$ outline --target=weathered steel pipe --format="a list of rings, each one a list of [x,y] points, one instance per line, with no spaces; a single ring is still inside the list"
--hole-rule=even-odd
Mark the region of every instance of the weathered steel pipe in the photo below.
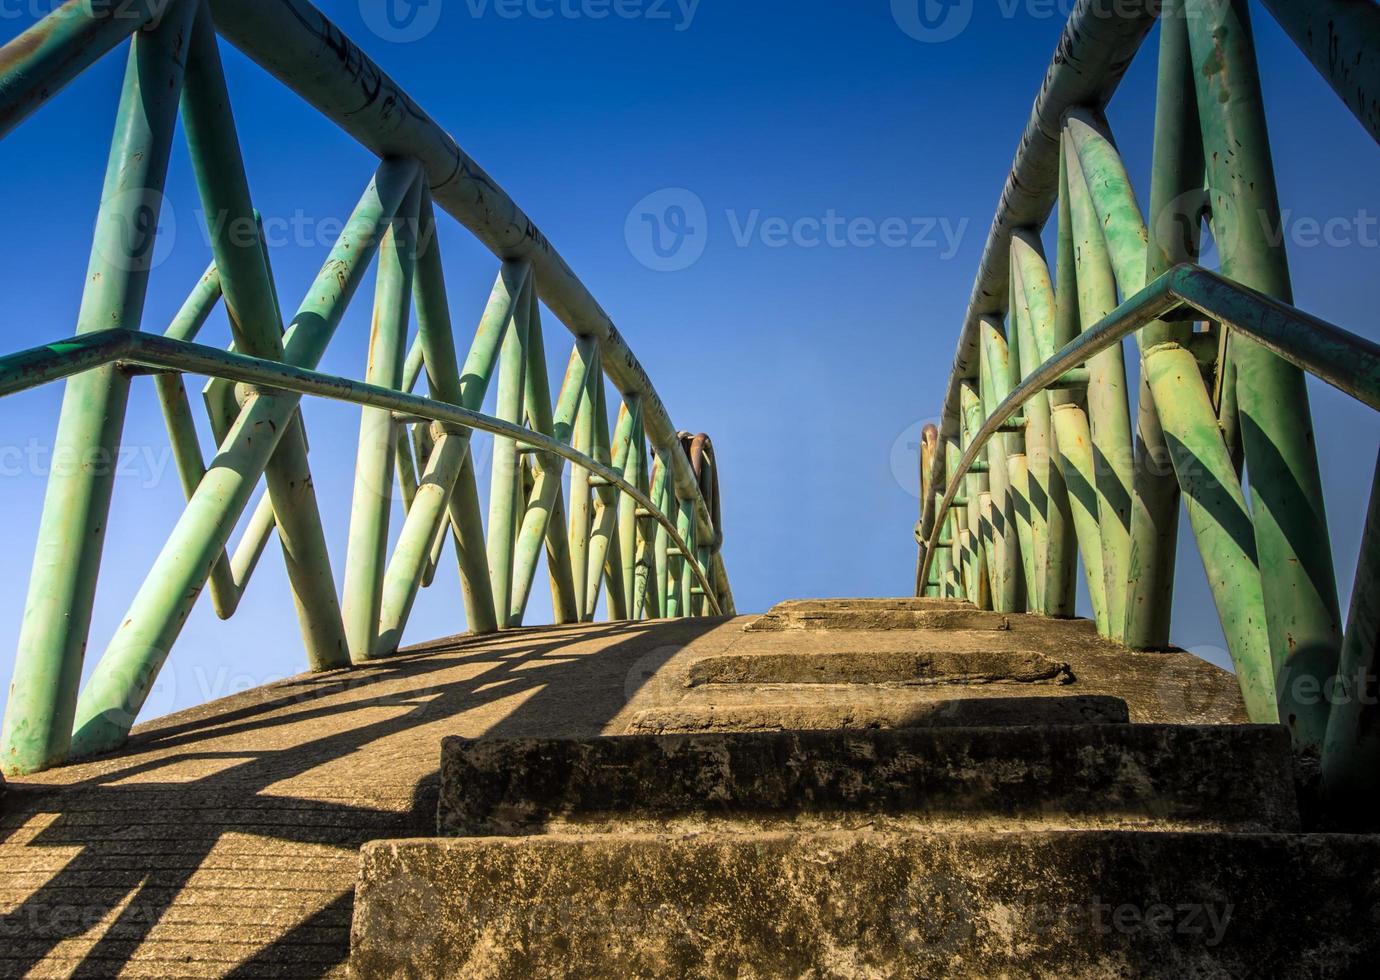
[[[185,15],[186,9],[170,10],[169,0],[121,0],[116,11],[108,3],[96,4],[89,0],[68,0],[0,49],[0,139],[52,98],[89,67],[143,27],[155,28],[171,12],[176,19]]]
[[[299,409],[298,395],[251,392],[213,467],[175,526],[78,701],[72,745],[74,753],[91,754],[122,744],[211,571],[277,444]],[[278,369],[288,371],[287,364],[313,366],[318,363],[376,249],[381,226],[391,220],[406,190],[416,182],[417,166],[409,162],[385,162],[347,225],[286,336],[284,362]]]
[[[1203,184],[1205,170],[1183,0],[1167,0],[1161,14],[1161,40],[1150,200],[1151,220],[1147,228],[1145,275],[1139,282],[1122,278],[1135,274],[1129,265],[1118,279],[1124,295],[1130,295],[1177,264],[1198,261],[1201,220],[1200,210],[1185,205]],[[1143,367],[1138,405],[1136,463],[1132,496],[1131,539],[1125,641],[1132,649],[1162,649],[1169,646],[1178,537],[1180,490],[1158,411]],[[1143,350],[1168,341],[1186,347],[1192,336],[1192,324],[1162,322],[1146,326],[1138,339]],[[1071,115],[1071,132],[1077,142],[1080,119]],[[1118,250],[1112,247],[1114,268]]]
[[[65,391],[53,458],[93,461],[52,475],[47,485],[0,747],[0,768],[12,773],[35,772],[66,760],[112,496],[115,466],[129,391],[129,378],[109,364],[73,380]],[[157,30],[139,34],[129,53],[78,320],[79,334],[116,328],[136,331],[141,325],[184,69],[183,54],[195,4],[178,0]],[[63,49],[93,37],[63,9],[42,23],[59,32]],[[38,43],[40,77],[57,70],[59,53],[30,30],[26,43]],[[23,87],[5,90],[7,105],[23,96]],[[14,58],[14,44],[5,49]]]
[[[677,432],[652,382],[614,324],[548,240],[493,179],[448,134],[331,21],[306,0],[210,0],[220,34],[377,155],[415,157],[425,169],[436,202],[501,258],[530,260],[541,299],[576,336],[590,335],[600,340],[603,370],[623,394],[641,395],[648,436],[670,466],[669,474],[678,494],[690,500],[703,541],[710,542],[716,579],[727,590],[717,529],[695,483],[689,462],[677,441]],[[724,603],[732,609],[731,591],[723,592]]]
[[[1014,230],[1042,228],[1057,199],[1060,132],[1063,116],[1071,106],[1105,107],[1118,86],[1131,61],[1155,23],[1160,0],[1079,0],[1062,34],[1015,157],[987,242],[964,320],[943,409],[940,438],[953,438],[960,429],[959,381],[977,376],[977,322],[983,314],[1001,314],[1007,302],[1010,240]],[[935,519],[932,501],[927,500],[921,523],[927,536]]]
[[[1197,266],[1180,264],[1122,304],[1101,323],[1082,334],[1033,371],[987,419],[971,445],[949,469],[948,482],[935,510],[942,520],[957,496],[962,480],[990,438],[1031,399],[1068,370],[1167,314],[1181,315],[1184,304],[1240,333],[1380,412],[1380,345]],[[927,541],[931,554],[940,536],[932,532]],[[0,395],[5,391],[0,373]]]
[[[1282,716],[1299,748],[1321,750],[1329,706],[1311,692],[1335,674],[1342,640],[1342,622],[1307,388],[1302,370],[1239,335],[1231,340],[1231,357],[1237,373],[1235,387],[1253,503],[1252,513]],[[1288,303],[1293,299],[1285,243],[1274,234],[1282,222],[1247,0],[1189,0],[1189,36],[1194,65],[1214,230],[1224,276]]]
[[[208,7],[196,0],[199,10],[186,52],[187,68],[181,103],[183,126],[209,230],[225,306],[237,348],[248,355],[280,360],[282,353],[282,317],[257,216],[253,208],[216,37]],[[348,664],[344,626],[307,454],[304,430],[298,418],[288,428],[264,471],[308,661],[314,670],[336,669]]]
[[[1372,0],[1262,0],[1263,4],[1309,58],[1320,73],[1373,137],[1380,141],[1380,7]]]

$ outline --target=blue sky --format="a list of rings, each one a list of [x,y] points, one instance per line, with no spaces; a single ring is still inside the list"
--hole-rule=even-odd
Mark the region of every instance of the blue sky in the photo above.
[[[788,596],[905,594],[913,580],[916,434],[937,413],[978,259],[1007,170],[1071,0],[1005,0],[966,7],[924,42],[903,1],[441,0],[387,17],[381,0],[332,0],[319,5],[427,108],[535,219],[627,336],[681,427],[713,435],[722,467],[726,558],[741,611],[759,611]],[[1379,156],[1375,145],[1263,10],[1253,6],[1299,306],[1375,338],[1372,298],[1380,244],[1371,192]],[[119,53],[106,59],[0,144],[7,218],[0,339],[9,351],[72,333],[122,71]],[[266,216],[283,306],[293,308],[375,165],[367,153],[237,52],[225,48],[226,67],[256,204]],[[305,668],[280,556],[270,549],[236,619],[220,624],[202,597],[148,712],[188,705]],[[151,384],[136,385],[87,667],[103,649],[178,513],[182,501]],[[60,393],[56,387],[4,400],[0,500],[10,531],[0,574],[0,672],[10,673]],[[1348,591],[1380,432],[1372,413],[1322,385],[1312,390],[1343,600]],[[144,328],[160,332],[210,258],[184,148],[175,149],[165,220],[166,254],[153,279]],[[342,405],[307,404],[312,461],[338,581],[342,577],[358,412]],[[1108,113],[1144,201],[1150,164],[1155,58],[1152,37]],[[447,218],[444,248],[454,316],[465,346],[497,267],[494,259]],[[1220,662],[1222,641],[1194,548],[1183,541],[1174,640]],[[452,555],[418,606],[406,638],[415,642],[464,628]],[[363,376],[371,287],[361,292],[322,365],[336,374]],[[29,0],[0,10],[0,38],[9,40],[52,3]],[[545,344],[556,371],[569,354],[568,334],[548,315]],[[219,313],[202,337],[223,344],[229,332]],[[655,229],[640,217],[651,209],[667,222]],[[550,613],[540,592],[534,622]]]

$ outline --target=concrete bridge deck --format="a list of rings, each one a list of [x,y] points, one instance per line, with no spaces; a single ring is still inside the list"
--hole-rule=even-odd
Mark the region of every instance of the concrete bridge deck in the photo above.
[[[944,658],[1041,651],[1070,665],[1073,680],[1012,661],[1014,678],[969,677],[965,697],[1114,695],[1125,700],[1133,722],[1207,723],[1243,720],[1233,678],[1185,654],[1130,653],[1103,643],[1083,624],[955,613],[926,624],[897,606],[861,604],[845,630],[819,630],[809,604],[779,607],[773,617],[533,629],[482,639],[460,637],[430,644],[373,668],[293,678],[145,724],[121,753],[12,783],[0,818],[0,976],[296,976],[345,974],[359,848],[369,840],[434,834],[442,737],[587,736],[643,729],[708,730],[752,718],[770,728],[774,710],[800,700],[774,671],[803,654],[824,658],[816,666],[827,673],[847,661],[883,681],[898,658],[943,671]],[[942,689],[882,685],[846,724],[888,724]],[[809,702],[834,719],[848,677],[814,677]],[[724,670],[759,681],[756,696],[704,673]]]

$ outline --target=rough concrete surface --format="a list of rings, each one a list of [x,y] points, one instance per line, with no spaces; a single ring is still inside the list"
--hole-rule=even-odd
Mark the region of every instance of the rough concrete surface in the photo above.
[[[1125,698],[1133,721],[1193,724],[1241,720],[1240,703],[1230,676],[1185,654],[1135,655],[1101,643],[1078,623],[1030,628],[1019,617],[1010,630],[935,635],[889,631],[885,645],[865,632],[745,632],[746,619],[526,630],[493,638],[450,637],[365,669],[283,679],[142,725],[123,751],[42,775],[11,780],[0,821],[0,976],[313,976],[345,972],[359,848],[366,841],[435,833],[440,742],[444,736],[560,738],[624,733],[641,711],[671,709],[716,687],[721,701],[733,685],[685,686],[687,666],[700,659],[754,652],[882,650],[1032,650],[1069,665],[1077,680],[1072,685],[1022,685],[1017,692]],[[964,699],[1016,693],[1004,684],[963,686]],[[296,636],[283,639],[283,664],[301,659]],[[232,673],[222,689],[234,690],[252,681]]]
[[[1084,825],[1132,826],[1163,822],[1206,828],[1264,831],[1297,831],[1299,820],[1288,734],[1282,727],[1213,727],[1094,725],[1073,727],[834,731],[561,739],[446,739],[442,747],[438,830],[444,836],[484,836],[538,833],[558,827],[594,830],[629,821],[700,825],[730,821],[751,826],[808,815],[962,820],[974,824],[1021,819]]]
[[[377,842],[364,848],[354,927],[354,966],[361,978],[440,976],[483,978],[639,977],[846,978],[934,977],[1369,978],[1380,955],[1380,875],[1375,838],[1080,831],[1056,833],[808,833],[553,836]]]

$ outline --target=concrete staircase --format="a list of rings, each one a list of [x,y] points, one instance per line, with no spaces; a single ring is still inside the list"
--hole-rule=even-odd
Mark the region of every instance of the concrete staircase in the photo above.
[[[1380,840],[1302,833],[1288,737],[1283,729],[1242,725],[1131,723],[1129,705],[1097,688],[1077,694],[1096,657],[1087,626],[981,613],[954,603],[885,600],[787,603],[746,627],[744,641],[714,655],[667,662],[654,704],[630,713],[623,734],[577,738],[444,739],[436,839],[375,841],[362,850],[350,963],[357,976],[610,977],[1371,976],[1380,951]],[[878,638],[892,630],[907,638],[891,645]]]

